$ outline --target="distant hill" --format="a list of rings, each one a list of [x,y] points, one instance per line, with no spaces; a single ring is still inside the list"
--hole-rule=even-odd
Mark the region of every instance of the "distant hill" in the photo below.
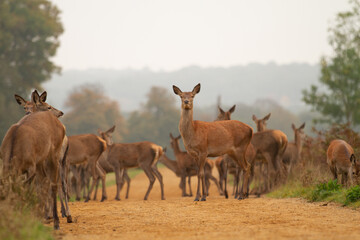
[[[99,84],[103,86],[107,95],[111,98],[116,100],[120,103],[121,111],[132,111],[138,109],[141,103],[146,102],[146,95],[149,91],[151,86],[162,86],[172,91],[172,85],[176,85],[185,91],[190,91],[199,81],[202,85],[200,94],[195,97],[196,106],[206,107],[217,103],[218,96],[221,96],[221,104],[229,106],[235,103],[242,103],[250,105],[255,104],[257,99],[271,99],[292,112],[297,113],[304,109],[304,105],[301,100],[303,89],[308,89],[311,84],[317,83],[320,73],[320,69],[319,65],[299,64],[278,65],[273,63],[267,64],[251,64],[244,66],[236,66],[225,68],[220,67],[204,68],[195,66],[191,66],[175,71],[169,72],[159,71],[155,72],[148,69],[136,70],[112,70],[104,69],[74,70],[64,71],[60,76],[56,75],[48,82],[43,86],[48,92],[48,102],[63,109],[63,105],[70,92],[78,86],[86,83]]]

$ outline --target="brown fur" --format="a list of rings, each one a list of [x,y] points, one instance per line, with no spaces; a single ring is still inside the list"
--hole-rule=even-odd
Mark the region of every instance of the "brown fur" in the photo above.
[[[193,100],[195,96],[200,90],[200,84],[194,87],[193,92],[182,92],[178,87],[173,86],[174,93],[180,96],[182,101],[181,114],[181,118],[179,124],[179,129],[187,152],[195,158],[199,169],[198,176],[198,182],[197,195],[195,199],[197,202],[200,197],[200,179],[202,184],[202,195],[201,200],[206,201],[206,191],[204,171],[204,167],[207,156],[215,157],[227,154],[235,160],[245,171],[245,185],[247,185],[250,173],[250,167],[245,157],[246,150],[251,140],[253,131],[251,127],[239,121],[232,120],[212,122],[193,121]],[[244,197],[248,194],[245,192],[240,198]]]
[[[355,157],[353,148],[345,141],[338,139],[334,139],[330,144],[327,150],[327,162],[333,175],[334,179],[338,179],[338,174],[342,174],[342,179],[341,183],[344,185],[349,185],[347,184],[353,185],[353,173],[354,169],[358,168]]]

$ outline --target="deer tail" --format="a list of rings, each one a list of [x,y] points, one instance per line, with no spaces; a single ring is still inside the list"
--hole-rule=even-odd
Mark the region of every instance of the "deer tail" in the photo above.
[[[154,144],[153,146],[152,144],[152,150],[153,150],[155,154],[153,162],[152,166],[153,164],[153,166],[156,165],[160,157],[163,153],[163,151],[162,147]]]

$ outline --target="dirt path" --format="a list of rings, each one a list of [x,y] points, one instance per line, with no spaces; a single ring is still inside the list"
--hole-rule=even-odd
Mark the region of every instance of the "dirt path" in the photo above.
[[[360,212],[333,205],[323,206],[319,203],[308,203],[302,200],[294,199],[288,199],[252,198],[241,201],[233,199],[225,199],[218,194],[216,187],[212,184],[207,202],[193,202],[193,198],[180,198],[179,179],[166,168],[159,169],[164,178],[166,200],[160,201],[160,187],[157,180],[147,202],[142,200],[148,185],[148,178],[142,173],[131,181],[130,199],[124,200],[124,190],[121,195],[122,201],[113,201],[115,194],[115,186],[107,188],[109,199],[105,202],[91,201],[87,203],[81,202],[70,203],[70,207],[75,223],[67,224],[65,220],[61,220],[61,230],[56,234],[66,240],[95,239],[184,239],[237,239],[241,238],[264,239],[360,239],[360,228],[359,224]],[[193,178],[193,192],[195,192],[195,178]]]

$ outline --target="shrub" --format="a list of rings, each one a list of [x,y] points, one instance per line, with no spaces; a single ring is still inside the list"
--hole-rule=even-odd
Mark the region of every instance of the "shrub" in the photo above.
[[[358,185],[357,185],[353,187],[348,190],[346,194],[346,198],[345,205],[348,205],[349,204],[357,201],[360,200],[360,186]]]
[[[337,183],[337,180],[331,180],[326,183],[321,183],[317,184],[315,188],[312,193],[310,201],[319,201],[323,200],[333,194],[341,190],[341,185]]]

